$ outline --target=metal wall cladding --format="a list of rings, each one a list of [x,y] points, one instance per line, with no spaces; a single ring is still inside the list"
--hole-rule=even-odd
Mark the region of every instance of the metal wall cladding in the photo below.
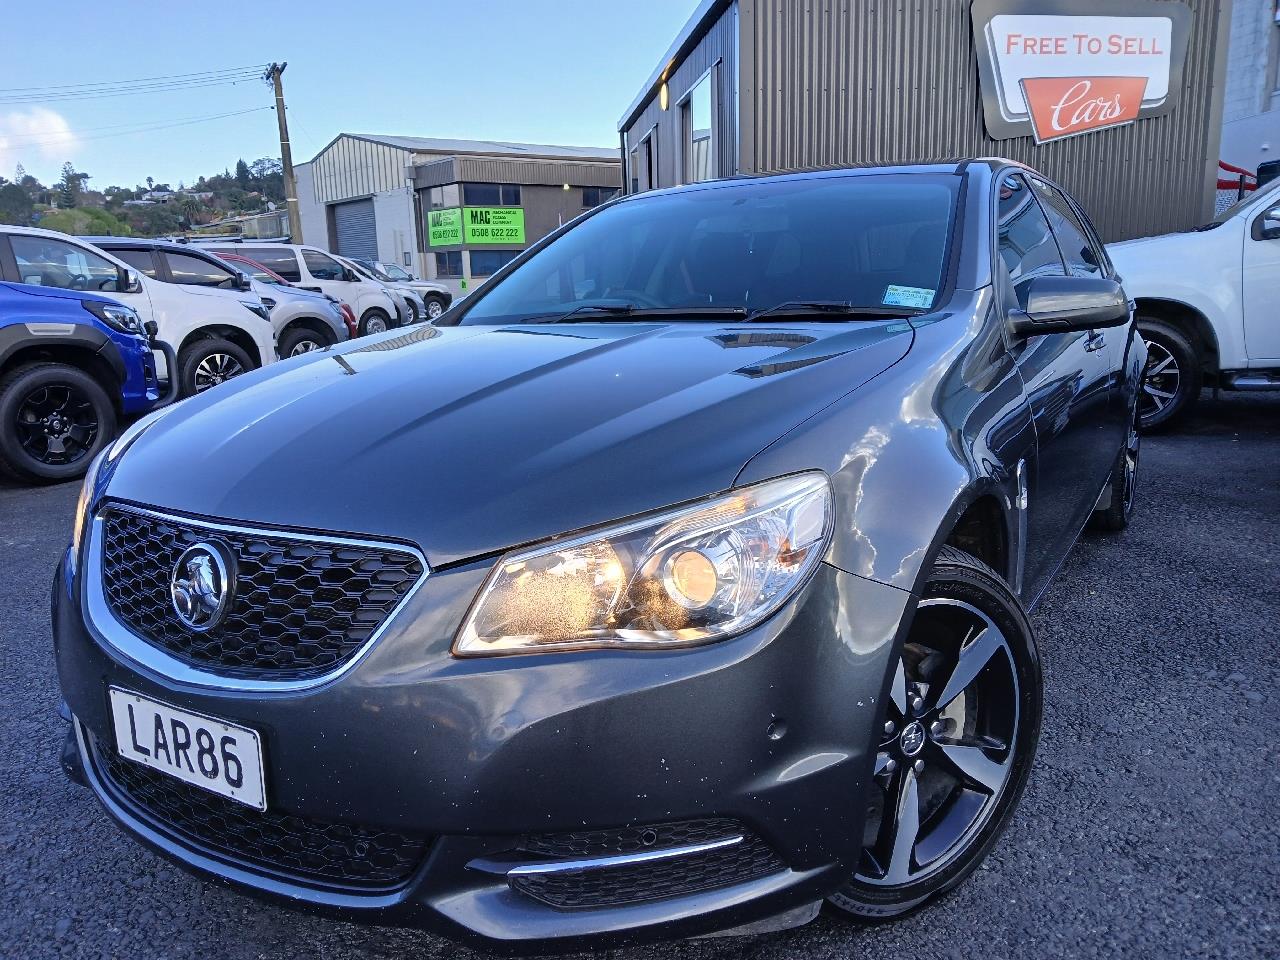
[[[669,99],[667,111],[662,110],[659,97],[655,94],[625,132],[627,163],[632,149],[652,131],[655,137],[659,186],[670,186],[684,181],[680,173],[681,113],[677,105],[710,67],[717,65],[715,80],[718,101],[715,107],[715,176],[731,176],[737,172],[738,119],[737,106],[738,69],[737,4],[733,4],[710,27],[698,43],[667,77]]]
[[[351,198],[362,197],[404,186],[404,169],[410,159],[410,151],[352,136],[344,135],[339,137],[312,160],[312,174],[316,201],[323,204]]]
[[[1187,229],[1210,218],[1221,128],[1221,91],[1214,91],[1215,60],[1227,25],[1222,10],[1230,0],[1192,0],[1193,22],[1180,102],[1167,115],[1039,146],[1029,137],[997,141],[986,136],[968,0],[740,0],[742,75],[742,171],[760,173],[856,164],[1002,155],[1037,168],[1074,193],[1107,241]]]

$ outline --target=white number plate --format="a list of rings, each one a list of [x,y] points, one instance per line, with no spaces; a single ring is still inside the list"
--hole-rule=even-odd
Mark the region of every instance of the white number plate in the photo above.
[[[118,751],[122,756],[173,776],[178,779],[262,811],[266,809],[261,743],[257,731],[177,708],[113,686],[108,690]]]

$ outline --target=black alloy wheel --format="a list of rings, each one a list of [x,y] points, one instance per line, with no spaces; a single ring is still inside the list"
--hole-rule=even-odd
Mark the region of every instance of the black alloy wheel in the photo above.
[[[83,474],[92,459],[114,436],[116,425],[115,409],[106,391],[92,376],[77,368],[55,363],[42,363],[19,368],[6,376],[0,384],[0,468],[17,479],[29,482],[44,482],[74,479]]]
[[[1139,331],[1147,345],[1148,355],[1141,382],[1139,400],[1139,427],[1144,430],[1155,430],[1172,425],[1189,413],[1199,395],[1202,383],[1201,362],[1195,347],[1181,330],[1162,321],[1149,318],[1139,318]]]
[[[839,909],[861,919],[883,919],[904,914],[960,882],[981,861],[1005,825],[1025,785],[1038,739],[1041,708],[1041,674],[1032,631],[1017,599],[993,569],[953,547],[942,548],[891,681],[886,716],[879,740],[867,803],[862,859],[853,877],[830,901]]]

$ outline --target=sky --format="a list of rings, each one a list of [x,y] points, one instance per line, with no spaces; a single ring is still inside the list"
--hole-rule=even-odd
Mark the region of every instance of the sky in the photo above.
[[[175,186],[234,167],[236,160],[280,156],[274,111],[270,87],[259,81],[73,100],[58,87],[172,77],[287,60],[283,81],[295,164],[310,159],[340,132],[505,140],[570,145],[617,146],[617,122],[695,7],[698,0],[656,0],[627,4],[611,0],[431,0],[358,3],[319,0],[157,4],[135,0],[62,0],[53,19],[42,4],[18,4],[5,11],[0,50],[0,176],[12,179],[17,164],[47,184],[57,180],[65,160],[90,175],[89,189],[144,184],[146,177]]]

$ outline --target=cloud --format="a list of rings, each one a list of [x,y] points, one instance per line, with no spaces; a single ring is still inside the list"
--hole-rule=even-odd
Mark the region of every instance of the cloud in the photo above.
[[[71,159],[71,155],[80,145],[80,141],[65,118],[57,112],[41,107],[34,107],[28,110],[0,114],[0,175],[11,179],[16,165],[22,162],[33,175],[36,162],[60,164]]]

